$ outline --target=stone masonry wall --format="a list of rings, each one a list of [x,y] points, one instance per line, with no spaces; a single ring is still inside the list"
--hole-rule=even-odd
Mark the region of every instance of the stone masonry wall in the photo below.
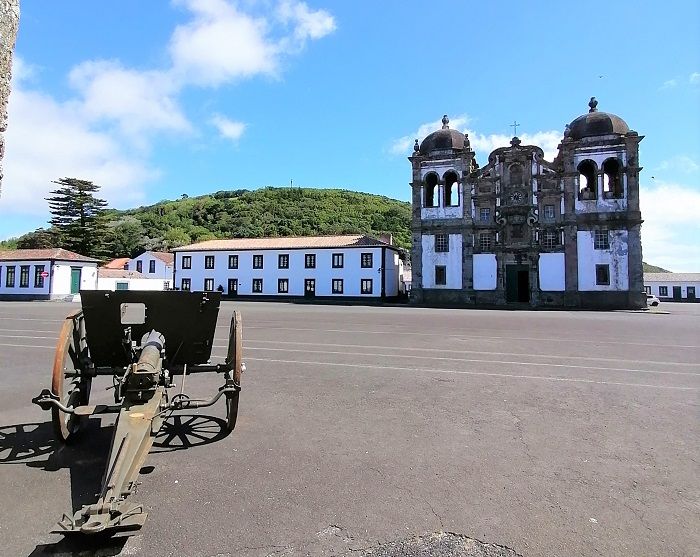
[[[4,135],[7,125],[7,106],[10,90],[12,59],[18,27],[20,11],[19,0],[0,0],[0,196],[2,192],[2,161],[4,153]]]

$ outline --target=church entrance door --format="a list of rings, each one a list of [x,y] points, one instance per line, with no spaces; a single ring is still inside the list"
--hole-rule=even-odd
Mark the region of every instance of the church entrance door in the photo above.
[[[509,303],[529,303],[530,299],[529,269],[527,265],[506,265],[506,301]]]

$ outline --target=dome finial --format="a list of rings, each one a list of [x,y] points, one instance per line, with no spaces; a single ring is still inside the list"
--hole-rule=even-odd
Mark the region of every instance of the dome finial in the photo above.
[[[414,145],[413,147],[414,153],[418,153],[420,149],[418,139],[415,139]]]
[[[442,129],[449,129],[449,119],[447,115],[445,114],[442,119]]]
[[[596,98],[595,97],[591,97],[589,104],[588,102],[589,108],[590,106],[589,112],[597,112],[597,108],[598,102]]]

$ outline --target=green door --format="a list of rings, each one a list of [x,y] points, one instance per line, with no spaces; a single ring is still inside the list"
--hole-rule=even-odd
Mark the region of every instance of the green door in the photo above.
[[[80,288],[81,268],[71,268],[71,294],[75,294],[79,293]]]

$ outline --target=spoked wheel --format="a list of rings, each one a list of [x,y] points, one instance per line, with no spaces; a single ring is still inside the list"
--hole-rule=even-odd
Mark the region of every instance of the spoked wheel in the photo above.
[[[242,328],[241,315],[239,311],[234,311],[231,321],[228,348],[226,362],[233,367],[230,377],[235,385],[240,389],[242,369]],[[239,398],[240,390],[233,392],[226,393],[227,427],[229,432],[233,431],[237,421]]]
[[[55,354],[52,376],[52,393],[59,397],[59,401],[66,407],[75,407],[88,404],[90,395],[91,379],[87,374],[86,358],[87,354],[87,345],[85,335],[84,317],[81,310],[67,317],[60,332]],[[82,417],[62,412],[58,408],[52,407],[52,421],[55,433],[60,440],[69,443],[80,427]]]

